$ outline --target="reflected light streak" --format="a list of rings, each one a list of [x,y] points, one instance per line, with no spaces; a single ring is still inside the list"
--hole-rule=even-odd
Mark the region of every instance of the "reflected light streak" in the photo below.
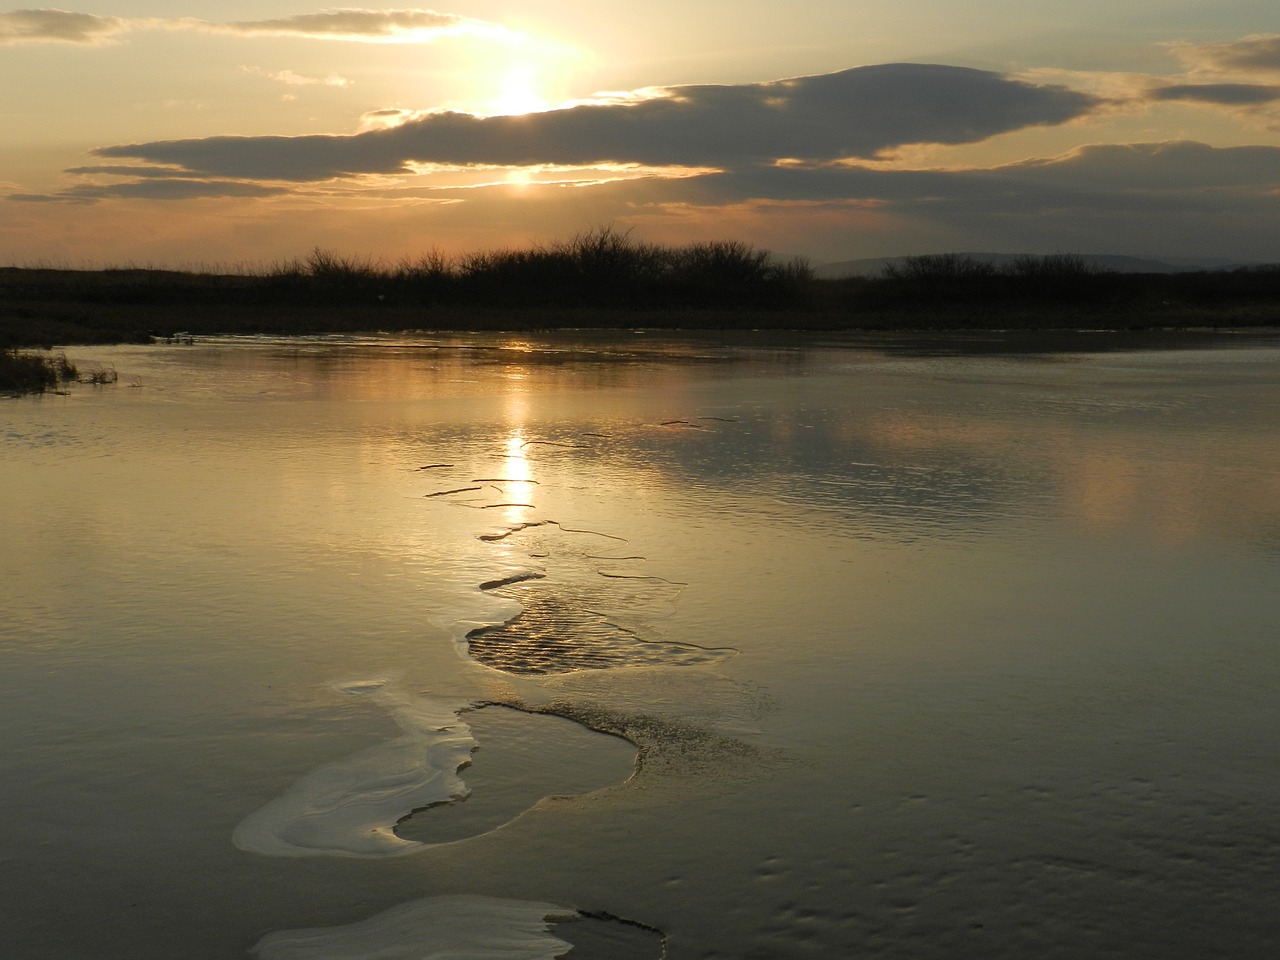
[[[523,427],[527,414],[527,400],[521,395],[511,395],[508,399],[508,416],[512,431],[505,441],[503,479],[504,501],[511,505],[502,508],[503,520],[514,525],[528,520],[530,507],[525,505],[533,504],[536,488],[531,461],[528,456],[528,438]]]

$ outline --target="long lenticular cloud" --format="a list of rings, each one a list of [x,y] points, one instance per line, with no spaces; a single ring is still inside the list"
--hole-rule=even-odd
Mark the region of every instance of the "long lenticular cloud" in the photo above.
[[[240,21],[223,24],[205,24],[200,28],[229,33],[297,37],[315,39],[383,43],[416,43],[456,34],[505,34],[510,32],[495,23],[423,9],[372,10],[356,8],[345,8],[311,14],[257,21]]]
[[[245,36],[270,36],[366,43],[427,43],[448,37],[467,35],[510,41],[520,35],[494,22],[423,9],[374,10],[359,8],[345,8],[276,19],[220,23],[193,18],[161,18],[129,19],[97,16],[54,9],[26,9],[0,13],[0,45],[63,43],[89,46],[117,40],[127,32],[146,29],[184,30]]]
[[[1280,101],[1280,85],[1225,83],[1209,84],[1171,84],[1155,88],[1150,95],[1152,99],[1163,101],[1179,101],[1210,104],[1222,106],[1257,106]]]
[[[854,68],[837,73],[734,86],[695,85],[661,88],[633,98],[589,103],[528,115],[483,117],[451,112],[428,113],[395,127],[356,134],[294,137],[218,137],[112,146],[95,151],[96,155],[172,165],[194,175],[306,182],[368,174],[396,174],[411,170],[413,164],[578,165],[612,162],[652,165],[737,167],[786,159],[827,160],[873,157],[896,146],[921,143],[960,144],[1027,127],[1063,123],[1097,110],[1103,100],[1060,86],[1037,85],[977,69],[925,64],[888,64]]]
[[[663,185],[664,195],[691,203],[726,203],[748,197],[796,202],[855,200],[884,207],[925,208],[936,213],[962,208],[1039,216],[1086,209],[1100,212],[1144,209],[1189,210],[1208,207],[1241,215],[1248,210],[1274,215],[1280,202],[1280,147],[1258,146],[1218,148],[1186,140],[1159,143],[1093,144],[1056,157],[1026,160],[989,168],[896,170],[853,164],[812,167],[761,167]]]
[[[24,9],[0,13],[0,45],[13,45],[31,43],[60,43],[94,45],[109,41],[130,28],[129,21],[116,17],[104,17],[53,9]]]

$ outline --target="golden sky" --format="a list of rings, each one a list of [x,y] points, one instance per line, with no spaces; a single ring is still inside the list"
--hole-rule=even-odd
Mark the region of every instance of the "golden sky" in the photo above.
[[[0,264],[247,266],[299,256],[317,245],[351,255],[393,258],[540,242],[610,223],[654,243],[731,238],[817,262],[945,251],[1062,252],[1280,262],[1280,24],[1272,1],[1084,0],[1052,8],[1010,0],[899,0],[605,4],[583,0],[459,2],[440,9],[328,7],[264,0],[184,4],[104,0],[101,5],[0,12]]]

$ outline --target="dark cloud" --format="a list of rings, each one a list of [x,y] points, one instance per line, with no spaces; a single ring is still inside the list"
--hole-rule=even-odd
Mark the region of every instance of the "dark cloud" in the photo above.
[[[486,117],[457,113],[430,113],[396,127],[346,136],[264,137],[222,137],[113,146],[94,151],[100,156],[176,165],[194,175],[308,181],[364,174],[401,174],[413,163],[524,165],[629,162],[651,165],[738,166],[794,157],[807,159],[870,158],[889,148],[912,143],[964,144],[1025,127],[1062,123],[1089,113],[1102,101],[1060,86],[1038,86],[986,71],[939,65],[892,64],[855,68],[838,73],[739,86],[686,86],[665,88],[648,97],[608,103],[590,103],[536,114]]]
[[[52,194],[12,194],[6,199],[25,202],[91,203],[107,199],[181,200],[226,197],[252,198],[279,195],[288,191],[284,188],[247,182],[169,178],[135,180],[111,184],[80,184]]]
[[[1218,148],[1194,141],[1169,141],[1156,143],[1090,145],[1060,158],[1027,161],[999,169],[1008,175],[1032,182],[1068,181],[1088,185],[1090,189],[1106,192],[1124,191],[1132,193],[1172,192],[1238,188],[1261,192],[1280,192],[1280,146],[1246,146]]]
[[[796,201],[854,201],[932,209],[951,204],[981,205],[990,210],[1022,210],[1042,216],[1067,208],[1153,205],[1168,210],[1205,204],[1221,204],[1229,194],[1280,204],[1280,147],[1214,148],[1201,143],[1181,142],[1089,146],[1060,157],[1032,160],[991,168],[952,170],[901,170],[855,164],[812,167],[761,167],[687,180],[687,199],[696,194],[704,201],[725,202],[744,199]],[[669,191],[681,192],[683,182],[669,186]]]
[[[746,167],[671,180],[658,175],[591,185],[532,185],[517,189],[510,184],[429,189],[410,180],[357,191],[365,208],[377,212],[379,224],[401,223],[408,238],[428,224],[435,231],[491,229],[499,236],[569,232],[609,220],[678,242],[681,237],[730,234],[785,250],[808,248],[838,260],[849,249],[887,249],[910,253],[942,248],[1003,250],[1189,254],[1208,251],[1242,260],[1280,260],[1275,224],[1280,221],[1280,147],[1213,148],[1193,141],[1089,146],[1061,156],[983,168],[951,169],[901,169],[871,162]],[[253,196],[252,185],[166,177],[111,186],[84,186],[55,195],[21,197],[28,201],[87,203],[111,197]],[[333,185],[336,200],[353,195],[349,185]],[[117,173],[106,164],[96,174]],[[319,216],[326,204],[309,205]]]
[[[969,249],[1051,251],[1132,252],[1215,250],[1217,255],[1249,260],[1280,260],[1275,224],[1280,221],[1280,147],[1213,148],[1200,143],[1170,143],[1091,146],[1060,157],[981,169],[945,170],[901,170],[867,165],[757,168],[656,185],[613,185],[610,192],[630,191],[633,205],[643,198],[654,210],[760,208],[774,222],[792,208],[800,215],[819,206],[845,205],[849,244],[859,242],[859,209],[882,224],[893,221],[902,237],[962,237]]]
[[[1151,99],[1167,101],[1187,101],[1230,106],[1255,106],[1280,101],[1280,86],[1270,85],[1220,83],[1216,84],[1175,84],[1158,87],[1151,91]]]
[[[117,17],[103,17],[54,9],[25,9],[0,13],[0,45],[52,42],[79,44],[100,43],[127,29],[127,22]]]
[[[586,189],[545,188],[564,232],[608,220],[678,242],[685,236],[736,236],[782,251],[805,250],[820,258],[848,259],[854,250],[865,256],[950,250],[1213,255],[1248,261],[1280,261],[1280,148],[1215,148],[1193,143],[1155,143],[1088,148],[1051,159],[984,168],[953,170],[894,169],[872,164],[755,168],[672,181],[656,179],[616,182]],[[499,186],[455,195],[468,202],[432,209],[432,225],[498,223],[536,235],[547,232],[545,207],[535,202],[513,203],[510,190]]]

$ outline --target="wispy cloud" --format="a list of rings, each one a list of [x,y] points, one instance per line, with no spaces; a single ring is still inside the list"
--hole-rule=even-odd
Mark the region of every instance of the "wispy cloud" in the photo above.
[[[0,45],[54,42],[91,45],[117,40],[127,32],[138,30],[185,30],[245,36],[269,36],[345,42],[415,44],[428,43],[449,37],[468,36],[510,41],[522,38],[517,32],[495,22],[423,9],[374,10],[359,8],[344,8],[283,18],[252,21],[213,22],[196,18],[153,18],[131,19],[98,16],[55,9],[26,9],[0,13]]]
[[[1185,42],[1172,43],[1168,46],[1176,56],[1195,70],[1224,74],[1280,74],[1280,34],[1260,34],[1225,43],[1197,44]]]
[[[457,15],[421,9],[372,10],[359,8],[344,8],[277,19],[232,22],[220,24],[189,20],[196,28],[236,34],[282,36],[355,42],[386,43],[423,43],[447,36],[466,34],[499,37],[513,36],[512,31],[495,23]]]
[[[616,162],[664,166],[735,166],[767,163],[786,158],[817,160],[872,157],[895,146],[918,143],[960,144],[1031,126],[1063,123],[1086,115],[1100,106],[1100,99],[1062,87],[1030,84],[990,72],[942,65],[893,64],[855,68],[837,73],[734,86],[699,85],[662,88],[633,99],[619,98],[527,115],[482,117],[454,112],[428,113],[394,126],[355,134],[294,137],[218,137],[112,146],[94,151],[99,156],[175,165],[194,175],[294,181],[311,181],[368,174],[403,174],[416,163],[523,165],[581,165]]]
[[[12,45],[34,43],[60,43],[93,45],[111,41],[129,28],[129,21],[115,17],[103,17],[54,9],[24,9],[0,13],[0,45]]]
[[[423,111],[416,111],[403,108],[383,108],[366,112],[360,118],[357,132],[362,133],[377,130],[393,129],[423,115]]]
[[[323,77],[314,77],[298,74],[291,70],[271,71],[253,66],[242,66],[241,70],[252,75],[261,76],[277,82],[292,86],[301,86],[318,85],[334,87],[344,87],[351,86],[353,81],[335,74],[329,74]]]
[[[87,165],[67,169],[65,172],[78,175],[97,175],[122,176],[140,178],[182,178],[185,172],[176,167],[128,165]]]
[[[1115,113],[1136,113],[1162,103],[1177,103],[1229,112],[1247,123],[1274,127],[1280,96],[1280,35],[1248,37],[1231,43],[1195,44],[1181,41],[1162,44],[1181,60],[1186,69],[1175,73],[1160,75],[1143,73],[1074,71],[1049,68],[1036,68],[1025,72],[1021,78],[1034,83],[1055,81],[1069,83],[1072,88],[1087,91],[1103,100]]]

